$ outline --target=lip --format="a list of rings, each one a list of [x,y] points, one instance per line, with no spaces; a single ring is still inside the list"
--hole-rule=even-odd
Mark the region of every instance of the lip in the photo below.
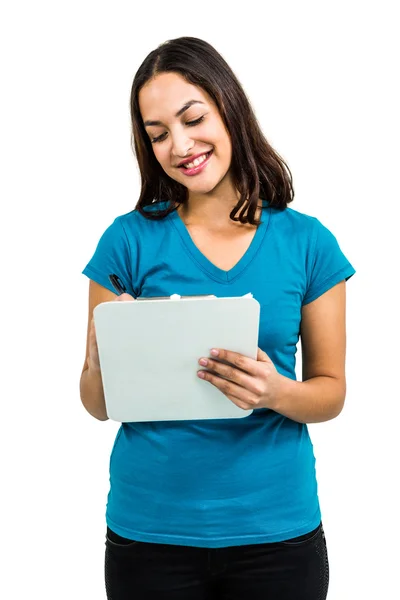
[[[182,161],[178,167],[179,170],[186,175],[191,176],[195,175],[204,169],[208,163],[213,153],[213,150],[205,153],[204,152],[195,156],[189,158],[184,161]],[[199,165],[189,169],[181,166],[189,162],[193,162],[197,158],[203,156],[204,154],[208,154],[207,158]]]

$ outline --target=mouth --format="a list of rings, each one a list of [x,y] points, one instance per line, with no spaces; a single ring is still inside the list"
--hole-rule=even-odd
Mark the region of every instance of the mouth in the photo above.
[[[212,150],[198,157],[192,162],[188,162],[182,165],[178,166],[179,170],[186,175],[195,175],[204,169],[208,163],[211,156],[214,150]]]

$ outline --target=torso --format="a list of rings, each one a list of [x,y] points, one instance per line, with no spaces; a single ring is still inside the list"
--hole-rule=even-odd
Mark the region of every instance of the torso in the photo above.
[[[262,409],[243,419],[125,423],[117,435],[110,464],[112,492],[107,503],[107,519],[122,535],[147,542],[219,547],[280,541],[284,531],[288,538],[303,534],[306,524],[311,531],[320,519],[313,451],[306,427],[271,410]],[[157,223],[146,218],[137,211],[132,211],[115,222],[107,236],[102,239],[86,273],[103,285],[108,283],[99,274],[112,272],[118,263],[124,281],[144,297],[211,294],[219,298],[236,297],[251,293],[260,306],[258,346],[266,352],[281,374],[295,380],[295,359],[300,327],[302,302],[308,292],[312,294],[335,273],[347,274],[334,246],[326,246],[323,237],[318,247],[320,252],[312,280],[306,267],[318,254],[310,254],[310,242],[323,228],[316,229],[314,220],[289,209],[284,211],[266,211],[260,228],[237,224],[226,219],[224,223],[188,221],[188,229],[184,232],[175,214]],[[256,234],[260,245],[235,273],[216,273],[195,251],[194,244],[224,269],[229,268],[244,252]],[[194,383],[198,354],[192,354],[188,347],[187,369],[192,370]],[[151,382],[154,377],[154,366],[151,360],[145,364]],[[166,395],[175,382],[167,378],[164,385]],[[211,340],[204,345],[204,353],[218,341]],[[190,323],[197,332],[199,322]],[[136,456],[133,472],[131,456]],[[291,482],[290,490],[285,483],[289,478]]]

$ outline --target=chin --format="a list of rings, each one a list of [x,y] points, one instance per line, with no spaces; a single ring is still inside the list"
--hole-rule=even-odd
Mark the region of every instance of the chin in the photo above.
[[[213,190],[214,190],[217,184],[202,184],[204,185],[198,184],[200,185],[188,185],[186,186],[189,192],[192,192],[205,194],[209,193]]]
[[[199,181],[197,182],[190,182],[185,186],[189,192],[192,192],[198,194],[209,194],[217,189],[221,184],[224,180],[224,177],[216,179],[218,180],[204,182]]]

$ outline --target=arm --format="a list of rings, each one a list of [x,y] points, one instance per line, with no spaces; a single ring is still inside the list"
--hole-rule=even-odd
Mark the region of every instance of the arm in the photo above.
[[[344,405],[346,389],[345,366],[346,333],[345,322],[345,282],[342,281],[312,302],[304,306],[302,310],[301,333],[302,360],[303,366],[303,381],[299,382],[283,377],[281,381],[280,390],[275,401],[275,406],[270,406],[276,411],[298,422],[313,423],[326,421],[334,418],[339,415]]]
[[[273,363],[266,353],[259,349],[256,361],[245,356],[223,349],[213,349],[210,354],[226,361],[229,365],[204,357],[199,360],[199,364],[211,370],[198,371],[198,376],[210,382],[218,388],[232,401],[243,409],[269,408],[295,421],[303,423],[312,423],[325,421],[335,418],[343,408],[346,388],[345,377],[345,282],[342,281],[313,301],[302,308],[301,336],[303,363],[303,382],[295,381],[278,373]]]
[[[89,308],[87,338],[86,349],[86,356],[80,380],[80,392],[81,400],[85,408],[91,415],[99,420],[104,421],[108,419],[106,411],[103,387],[101,376],[93,318],[93,310],[99,303],[115,300],[117,296],[102,286],[91,280],[90,279],[89,290]]]

